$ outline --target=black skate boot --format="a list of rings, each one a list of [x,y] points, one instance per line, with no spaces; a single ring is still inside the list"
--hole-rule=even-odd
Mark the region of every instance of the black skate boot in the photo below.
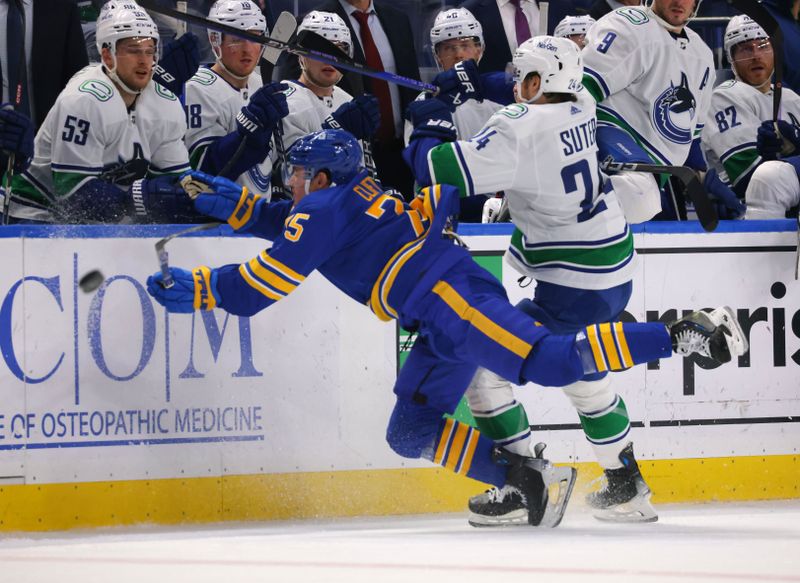
[[[549,461],[541,458],[545,445],[540,443],[535,448],[536,457],[528,457],[515,454],[498,447],[493,452],[494,461],[499,464],[510,466],[506,484],[501,488],[492,488],[480,495],[471,498],[468,505],[470,512],[469,523],[475,527],[523,525],[554,527],[560,523],[564,513],[575,482],[577,471],[573,468],[556,468]]]
[[[620,453],[619,458],[623,465],[620,469],[605,469],[606,486],[599,491],[588,494],[586,499],[588,504],[594,509],[594,516],[599,520],[613,522],[654,522],[658,520],[658,515],[650,502],[651,492],[642,476],[633,453],[633,446],[630,442]]]
[[[673,348],[676,353],[683,356],[698,354],[722,364],[728,362],[734,357],[740,356],[746,352],[748,348],[747,340],[732,310],[727,307],[721,307],[713,310],[702,310],[694,312],[668,325]]]

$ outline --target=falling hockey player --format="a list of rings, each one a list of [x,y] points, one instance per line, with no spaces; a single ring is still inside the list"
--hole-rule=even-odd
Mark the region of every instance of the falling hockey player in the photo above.
[[[294,199],[271,203],[226,179],[193,172],[183,180],[199,211],[227,222],[237,230],[274,241],[271,247],[245,263],[214,268],[170,269],[175,285],[165,289],[161,272],[147,279],[148,292],[171,312],[189,313],[219,307],[233,314],[251,316],[287,296],[315,269],[354,300],[367,305],[383,321],[395,320],[419,334],[393,388],[398,398],[386,432],[389,446],[402,457],[427,459],[458,473],[501,488],[507,484],[520,491],[528,524],[554,526],[561,521],[575,477],[574,468],[556,468],[540,457],[522,456],[495,447],[494,442],[473,428],[442,415],[453,412],[479,365],[518,383],[533,382],[545,386],[565,386],[599,370],[618,370],[673,354],[707,353],[716,362],[725,362],[747,349],[737,322],[726,309],[694,313],[668,326],[658,323],[592,325],[576,333],[556,335],[510,305],[501,283],[474,262],[468,252],[448,238],[448,218],[458,211],[457,189],[444,185],[427,187],[413,207],[384,192],[363,167],[361,150],[355,137],[341,130],[325,130],[300,139],[288,154],[286,184],[291,187]],[[559,494],[548,494],[550,484]]]

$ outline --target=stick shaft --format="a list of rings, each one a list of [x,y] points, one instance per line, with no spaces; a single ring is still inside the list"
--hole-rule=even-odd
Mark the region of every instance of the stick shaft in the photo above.
[[[152,0],[140,0],[139,4],[150,11],[202,26],[209,29],[232,35],[279,50],[310,58],[344,70],[361,74],[419,91],[437,92],[439,88],[434,85],[385,71],[379,71],[356,62],[318,51],[307,49],[268,37],[254,34],[192,14],[185,14],[173,9],[156,5]]]

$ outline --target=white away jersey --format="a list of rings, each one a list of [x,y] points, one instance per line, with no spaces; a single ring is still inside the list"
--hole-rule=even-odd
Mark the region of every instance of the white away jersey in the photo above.
[[[185,117],[179,101],[173,93],[154,82],[149,83],[136,100],[134,108],[129,112],[117,89],[98,64],[81,69],[69,82],[48,114],[35,139],[35,158],[29,170],[14,179],[10,215],[18,218],[49,221],[63,220],[58,209],[59,201],[68,198],[87,181],[98,177],[126,188],[135,180],[149,175],[181,173],[189,169],[187,150],[184,145]]]
[[[772,90],[765,93],[739,80],[729,80],[714,89],[711,102],[702,136],[703,147],[709,160],[720,160],[730,183],[735,186],[763,161],[756,148],[757,130],[763,121],[773,119]],[[800,127],[800,95],[784,87],[781,99],[780,118]]]
[[[495,113],[483,129],[469,140],[443,144],[430,151],[428,161],[432,181],[457,185],[464,195],[505,190],[512,219],[516,227],[506,258],[516,269],[538,280],[583,289],[605,289],[630,281],[635,267],[632,236],[610,183],[601,184],[597,158],[595,105],[591,97],[586,96],[578,102],[536,105],[512,104]]]
[[[714,65],[712,51],[695,32],[686,27],[682,36],[672,34],[654,19],[650,9],[628,7],[615,10],[597,21],[589,30],[583,52],[584,68],[584,84],[597,102],[598,124],[618,127],[631,134],[656,163],[668,165],[682,165],[687,159],[692,141],[699,137],[711,97],[714,79]]]
[[[471,98],[457,107],[453,117],[453,121],[456,127],[457,133],[457,139],[467,139],[479,132],[483,127],[492,115],[503,107],[501,104],[486,99],[481,102],[472,99]],[[413,127],[409,121],[405,121],[404,135],[405,143],[408,144]],[[425,99],[428,94],[424,92],[417,97],[417,100]]]
[[[185,103],[187,127],[185,142],[188,148],[193,169],[199,168],[209,145],[216,140],[237,130],[236,116],[249,101],[251,95],[263,85],[259,74],[254,73],[249,76],[247,86],[242,89],[235,88],[210,68],[201,67],[193,77],[186,83],[184,99]],[[269,155],[265,152],[265,160],[252,167],[238,177],[236,182],[254,192],[260,193],[268,199],[271,193],[270,187],[272,166]]]
[[[324,120],[342,105],[352,100],[352,95],[334,85],[332,96],[319,97],[299,81],[281,81],[290,87],[285,91],[289,111],[289,115],[283,119],[283,138],[284,146],[287,150],[299,139],[309,134],[320,130]]]

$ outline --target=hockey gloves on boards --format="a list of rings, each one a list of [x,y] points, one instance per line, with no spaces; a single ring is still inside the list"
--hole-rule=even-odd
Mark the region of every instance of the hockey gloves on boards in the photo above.
[[[442,101],[454,112],[457,106],[471,99],[481,102],[483,100],[481,79],[476,62],[472,60],[458,62],[452,69],[441,72],[434,78],[433,83],[440,88],[434,99]]]
[[[428,137],[437,139],[444,142],[456,141],[457,137],[456,128],[454,124],[450,107],[441,100],[433,98],[434,99],[420,99],[410,103],[406,111],[406,116],[413,126],[413,131],[410,137],[410,142],[416,139]]]
[[[286,97],[283,91],[289,87],[285,84],[273,82],[260,88],[252,95],[248,104],[244,106],[236,116],[237,130],[247,141],[250,147],[267,147],[273,130],[283,117],[287,116],[289,112]]]
[[[200,64],[199,41],[197,36],[192,33],[188,32],[166,45],[160,59],[154,68],[153,79],[177,95],[181,95],[185,84],[197,71]]]
[[[784,157],[795,154],[800,150],[800,129],[792,124],[783,120],[778,120],[777,125],[778,131],[775,130],[775,122],[768,120],[762,122],[758,129],[757,136],[757,150],[765,160],[773,160],[778,159],[779,155]]]
[[[180,178],[183,188],[194,201],[194,205],[197,211],[206,215],[228,223],[236,230],[244,230],[256,222],[264,203],[261,197],[252,193],[247,189],[223,177],[215,177],[199,171],[189,171]]]
[[[712,168],[706,172],[703,182],[704,188],[716,205],[718,214],[720,219],[737,219],[742,217],[746,210],[746,206],[742,200],[740,200],[732,189],[720,179],[716,170]]]
[[[190,271],[179,268],[171,267],[170,272],[175,283],[167,289],[162,284],[163,277],[160,272],[148,277],[147,282],[148,293],[169,312],[176,313],[191,313],[196,310],[211,310],[219,304],[219,295],[216,289],[217,277],[217,271],[204,266],[199,266]]]
[[[351,101],[343,104],[323,121],[321,129],[343,129],[354,135],[358,140],[369,140],[376,132],[380,123],[380,113],[377,97],[367,94],[363,94],[356,97]]]
[[[188,222],[198,218],[192,201],[180,184],[175,176],[163,176],[154,178],[135,180],[129,190],[135,218],[141,223]]]
[[[21,172],[28,168],[34,153],[34,126],[32,121],[25,115],[15,111],[10,104],[4,104],[0,110],[0,150],[5,154],[15,154],[14,171]],[[0,175],[5,171],[5,165],[0,170]]]

